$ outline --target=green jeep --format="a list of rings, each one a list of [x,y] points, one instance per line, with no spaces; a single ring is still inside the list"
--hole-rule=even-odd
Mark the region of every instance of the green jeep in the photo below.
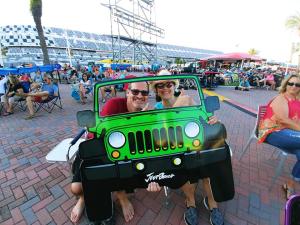
[[[173,181],[183,177],[188,181],[190,176],[197,179],[209,177],[211,181],[211,185],[215,200],[219,202],[229,200],[234,197],[234,186],[231,162],[230,148],[226,143],[226,128],[219,122],[212,125],[207,123],[208,119],[220,106],[218,97],[204,97],[197,76],[191,75],[172,75],[168,76],[144,76],[127,79],[106,81],[96,83],[94,87],[94,111],[88,110],[77,112],[77,118],[79,126],[86,127],[89,132],[94,134],[94,138],[82,142],[79,146],[79,155],[81,162],[80,170],[84,193],[87,215],[92,222],[109,218],[112,214],[111,192],[118,190],[131,190],[135,188],[145,188],[149,182],[155,181],[164,186],[168,186]],[[148,98],[148,106],[147,110],[135,112],[127,112],[103,116],[101,113],[103,108],[108,102],[117,97],[111,96],[116,89],[118,98],[126,98],[129,84],[138,82],[148,82],[150,94]],[[184,91],[193,101],[193,105],[168,108],[156,109],[155,93],[150,84],[158,81],[177,80],[179,84],[176,91],[177,95],[180,94],[180,85],[187,80],[194,83],[196,87]],[[102,103],[102,98],[106,98],[107,103]],[[179,186],[170,185],[174,188],[179,188]],[[120,107],[116,105],[110,107]]]

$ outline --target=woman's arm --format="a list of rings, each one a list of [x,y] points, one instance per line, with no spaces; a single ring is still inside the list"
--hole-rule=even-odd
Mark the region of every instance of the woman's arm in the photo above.
[[[187,106],[191,106],[196,104],[192,97],[191,97],[187,95],[186,95],[183,89],[181,89],[181,92],[173,106],[174,107]]]
[[[271,104],[272,109],[274,113],[276,121],[277,121],[282,125],[290,129],[300,131],[300,123],[299,123],[296,121],[289,118],[288,115],[289,114],[288,103],[286,99],[281,95],[277,96]]]

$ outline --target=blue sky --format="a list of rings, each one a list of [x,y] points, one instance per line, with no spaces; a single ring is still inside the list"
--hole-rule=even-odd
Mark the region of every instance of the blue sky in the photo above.
[[[270,59],[286,61],[290,55],[291,43],[300,39],[295,32],[287,30],[284,25],[287,18],[300,10],[300,0],[254,0],[250,1],[228,0],[212,0],[208,1],[200,0],[187,0],[183,1],[175,0],[155,0],[155,5],[153,8],[153,16],[156,20],[156,24],[165,30],[165,39],[157,39],[157,42],[193,47],[231,52],[239,51],[246,52],[251,48],[255,48],[260,52],[260,56]],[[43,13],[42,22],[44,26],[60,27],[102,34],[110,34],[110,29],[109,10],[100,4],[109,0],[43,0]],[[0,26],[10,24],[34,24],[29,9],[29,0],[10,0],[1,2]],[[121,4],[124,4],[130,0],[120,0]]]

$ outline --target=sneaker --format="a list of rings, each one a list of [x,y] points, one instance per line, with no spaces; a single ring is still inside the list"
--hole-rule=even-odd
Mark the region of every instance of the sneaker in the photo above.
[[[198,213],[196,208],[194,207],[188,207],[184,214],[184,220],[187,225],[197,225],[198,223]]]
[[[203,203],[206,209],[209,210],[210,210],[210,217],[210,221],[211,225],[224,225],[224,219],[222,214],[218,208],[213,208],[211,211],[209,207],[208,200],[208,199],[206,196],[203,200]]]

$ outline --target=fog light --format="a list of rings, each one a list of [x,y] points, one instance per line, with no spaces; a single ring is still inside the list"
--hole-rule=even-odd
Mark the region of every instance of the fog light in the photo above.
[[[120,152],[116,150],[112,152],[112,156],[115,160],[116,159],[120,157]]]
[[[196,147],[200,146],[200,141],[197,139],[195,139],[192,144],[193,144],[194,147]]]
[[[177,166],[181,164],[182,162],[181,158],[177,157],[173,159],[173,164]]]
[[[145,167],[146,166],[142,163],[137,163],[136,165],[136,169],[140,171],[142,171]]]

